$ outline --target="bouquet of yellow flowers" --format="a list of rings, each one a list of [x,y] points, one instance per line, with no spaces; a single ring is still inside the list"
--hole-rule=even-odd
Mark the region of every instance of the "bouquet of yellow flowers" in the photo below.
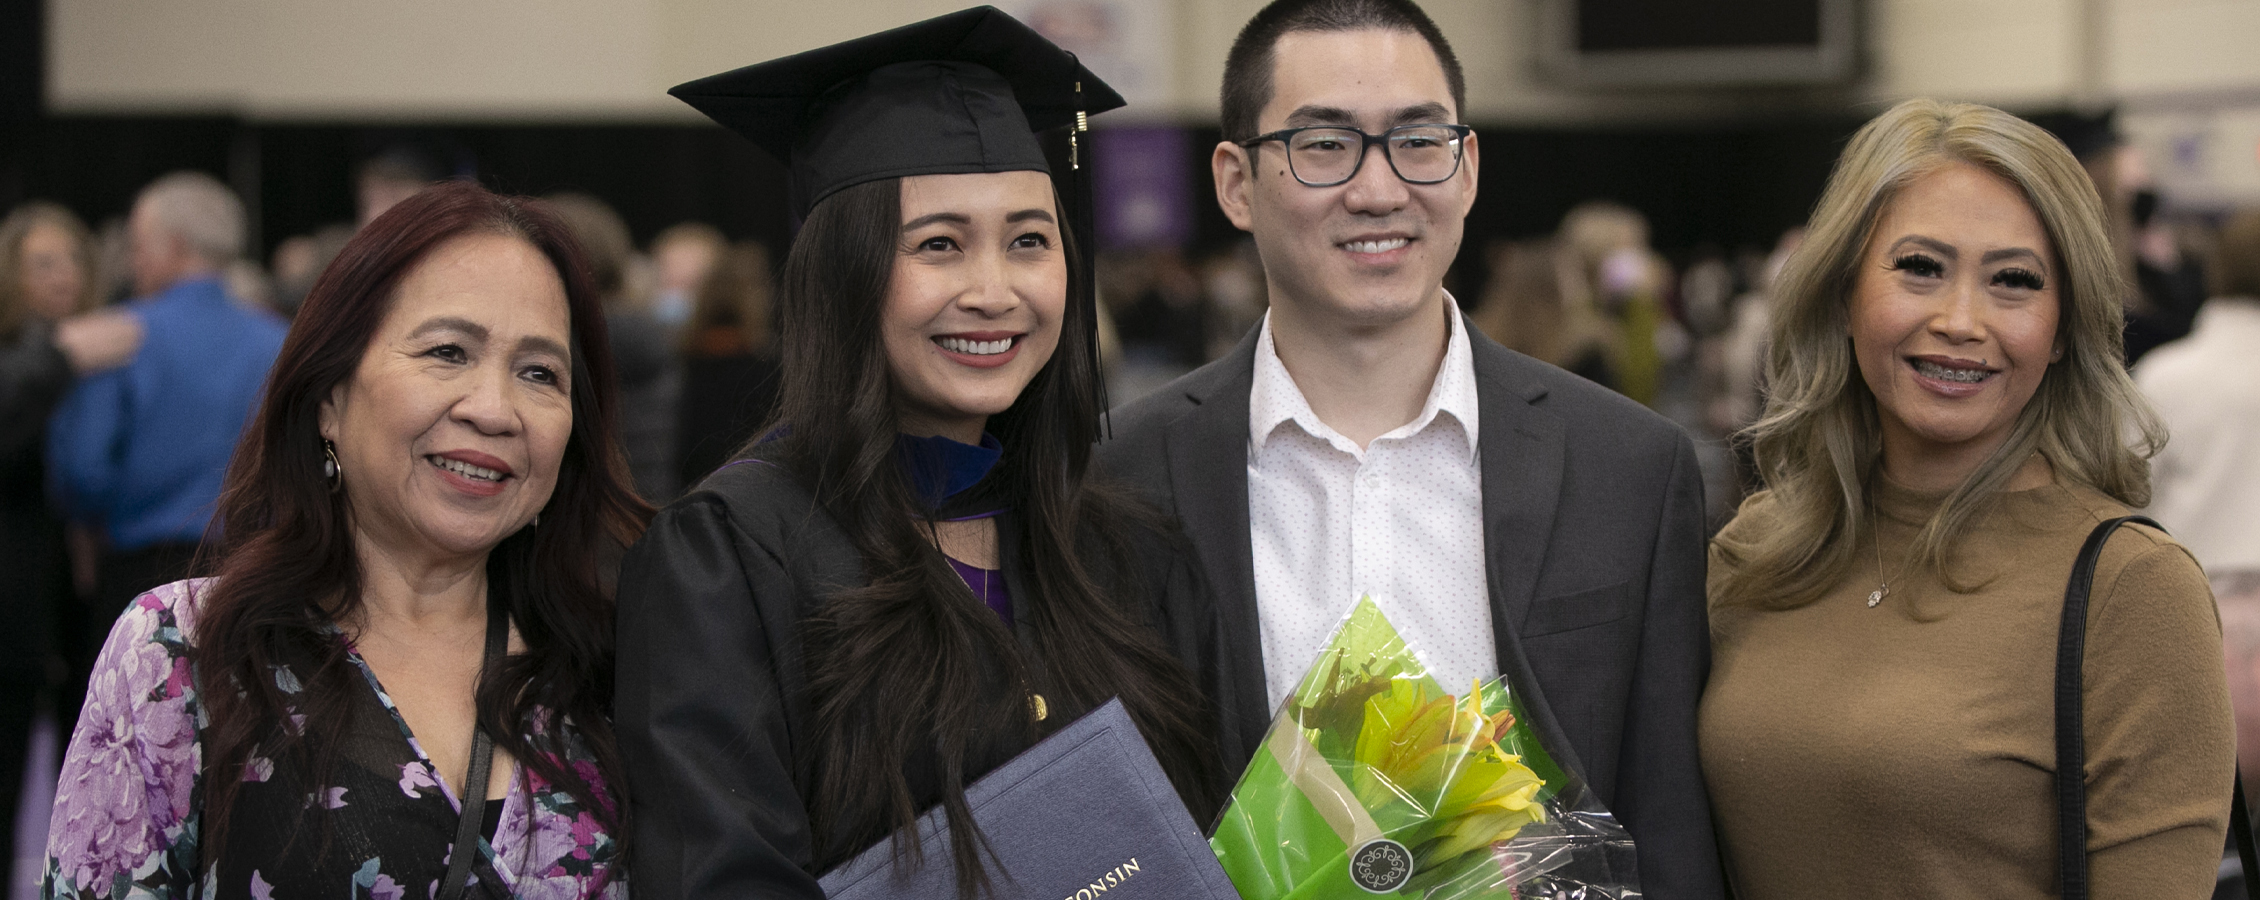
[[[1356,605],[1275,719],[1267,738],[1239,782],[1210,844],[1244,900],[1300,900],[1394,894],[1431,900],[1562,897],[1583,900],[1629,900],[1640,896],[1632,862],[1632,842],[1610,814],[1540,746],[1516,695],[1504,679],[1471,685],[1456,697],[1436,682],[1369,597]]]

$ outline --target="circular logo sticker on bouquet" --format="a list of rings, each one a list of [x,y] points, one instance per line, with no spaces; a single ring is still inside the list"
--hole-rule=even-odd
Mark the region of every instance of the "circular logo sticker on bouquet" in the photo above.
[[[1410,852],[1402,844],[1385,838],[1378,838],[1364,844],[1349,856],[1349,873],[1353,882],[1366,891],[1378,894],[1392,893],[1402,888],[1412,878],[1413,862]]]

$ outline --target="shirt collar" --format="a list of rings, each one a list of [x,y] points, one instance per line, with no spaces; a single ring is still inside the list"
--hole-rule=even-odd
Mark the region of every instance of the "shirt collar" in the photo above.
[[[1316,436],[1332,432],[1318,422],[1307,401],[1277,356],[1268,310],[1262,320],[1255,353],[1253,379],[1250,395],[1250,455],[1260,455],[1270,435],[1284,422],[1294,421]]]
[[[1335,430],[1320,421],[1278,357],[1267,311],[1262,321],[1255,356],[1250,401],[1250,455],[1260,455],[1270,436],[1284,423],[1292,421],[1309,434],[1348,449],[1353,446]],[[1380,437],[1399,438],[1421,433],[1444,413],[1459,425],[1472,460],[1478,449],[1478,393],[1472,361],[1472,347],[1455,300],[1446,291],[1445,300],[1449,308],[1447,349],[1420,414],[1411,422]]]
[[[1456,301],[1447,291],[1449,334],[1446,353],[1420,418],[1414,423],[1415,429],[1424,427],[1440,413],[1449,414],[1461,426],[1471,460],[1478,453],[1478,426],[1479,394],[1473,364],[1472,344]]]

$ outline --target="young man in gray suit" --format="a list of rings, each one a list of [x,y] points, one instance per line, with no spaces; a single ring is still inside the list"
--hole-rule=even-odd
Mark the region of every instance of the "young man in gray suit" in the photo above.
[[[1690,439],[1672,424],[1614,393],[1499,346],[1468,326],[1441,285],[1477,191],[1478,141],[1460,122],[1463,77],[1445,39],[1411,0],[1279,0],[1254,16],[1231,49],[1222,91],[1224,138],[1211,157],[1219,204],[1236,226],[1253,233],[1267,274],[1270,313],[1231,354],[1116,412],[1100,464],[1183,520],[1220,610],[1224,752],[1237,764],[1253,755],[1273,714],[1353,600],[1371,595],[1447,686],[1508,672],[1530,693],[1532,719],[1551,750],[1577,768],[1635,838],[1642,882],[1650,898],[1715,898],[1723,892],[1696,743],[1696,704],[1708,670],[1701,481]]]

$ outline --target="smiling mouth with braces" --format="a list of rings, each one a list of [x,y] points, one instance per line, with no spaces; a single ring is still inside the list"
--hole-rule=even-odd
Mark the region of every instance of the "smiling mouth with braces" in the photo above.
[[[1982,381],[1994,372],[1981,368],[1963,368],[1943,366],[1923,360],[1910,360],[1918,373],[1930,378],[1958,383],[1973,384]]]

